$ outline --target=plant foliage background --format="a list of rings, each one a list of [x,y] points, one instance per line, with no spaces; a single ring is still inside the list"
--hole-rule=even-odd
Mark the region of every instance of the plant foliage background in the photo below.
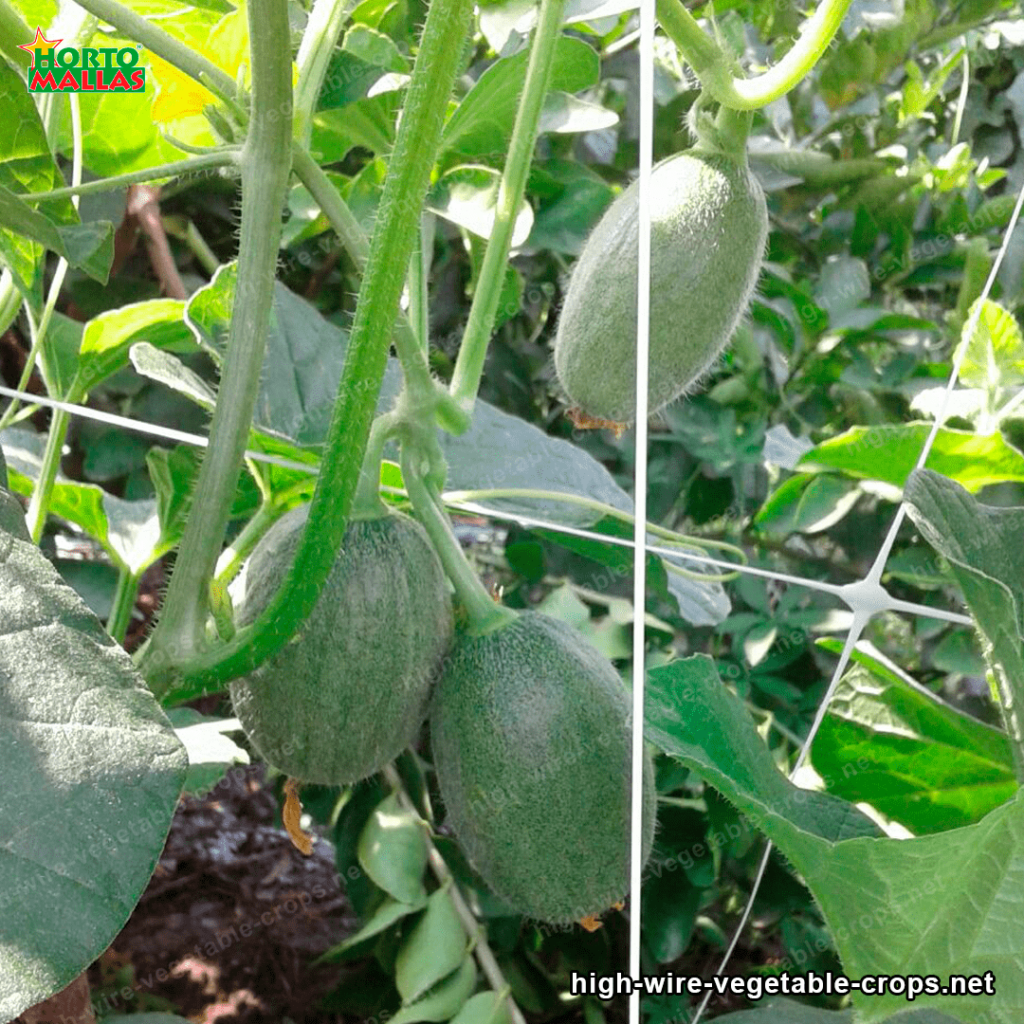
[[[659,831],[643,894],[643,969],[709,975],[722,955],[756,875],[764,831],[776,845],[731,969],[768,975],[787,970],[998,972],[999,1000],[942,1003],[915,1021],[1011,1022],[1024,1012],[1021,915],[1022,828],[1012,756],[988,690],[994,664],[1020,688],[1024,387],[1024,228],[1015,230],[974,333],[962,333],[1024,185],[1024,11],[1006,0],[855,0],[834,45],[802,85],[755,116],[750,161],[768,196],[772,235],[757,298],[734,343],[701,392],[670,407],[651,424],[649,519],[667,529],[739,545],[768,577],[745,575],[724,584],[681,579],[653,555],[648,566],[649,739],[658,747]],[[636,171],[638,135],[636,13],[630,3],[571,1],[505,285],[473,430],[445,443],[451,493],[525,486],[584,494],[622,511],[630,508],[634,435],[577,430],[566,416],[550,362],[554,324],[574,258],[605,207]],[[237,181],[216,171],[166,183],[158,207],[185,298],[170,298],[146,246],[118,244],[108,282],[101,268],[115,241],[96,223],[124,221],[124,190],[43,205],[73,257],[32,387],[104,411],[203,434],[214,397],[234,289]],[[448,1019],[465,1004],[461,952],[445,945],[455,925],[432,910],[417,855],[403,861],[395,838],[372,845],[388,788],[378,779],[346,793],[307,791],[304,802],[337,847],[337,866],[365,928],[332,956],[348,964],[329,1011],[371,1018]],[[431,367],[449,376],[481,263],[524,71],[530,4],[514,0],[479,7],[429,195]],[[112,611],[119,572],[138,579],[179,541],[199,458],[194,448],[73,417],[46,544],[59,570],[102,619]],[[270,341],[251,444],[266,452],[313,464],[327,427],[360,277],[308,190],[293,183],[288,196]],[[556,529],[560,524],[627,538],[622,520],[556,502],[479,496],[492,515],[461,526],[476,567],[511,607],[536,607],[571,623],[630,677],[630,552]],[[311,131],[311,151],[370,233],[424,4],[362,0],[334,52]],[[531,1021],[624,1019],[625,1002],[565,997],[570,973],[624,970],[628,921],[612,912],[597,932],[546,929],[516,916],[483,890],[442,828],[435,842],[470,893],[515,998]],[[210,97],[156,57],[145,96],[81,96],[85,178],[125,173],[182,157],[171,141],[216,144],[201,109]],[[882,579],[897,600],[974,614],[976,627],[892,611],[872,618],[816,740],[802,781],[823,793],[795,812],[782,776],[811,725],[853,615],[840,600],[800,580],[842,586],[865,576],[904,493],[913,502]],[[0,123],[20,126],[0,139],[0,185],[15,194],[57,187],[71,153],[71,125],[63,109],[45,134],[12,57],[0,66]],[[133,7],[234,75],[248,62],[243,9],[208,0],[186,9],[158,0]],[[804,12],[786,0],[715,3],[713,28],[748,69],[771,64],[790,44]],[[655,159],[683,149],[697,84],[669,41],[657,37]],[[298,470],[250,463],[232,507],[236,533],[270,493],[278,512],[309,498],[312,478]],[[29,496],[44,452],[44,412],[0,433],[13,491]],[[52,265],[40,244],[5,228],[0,253],[38,317]],[[70,4],[16,0],[23,20],[110,43],[111,32]],[[807,1009],[747,1010],[735,1024],[854,1019],[834,1000],[817,997]],[[928,467],[907,486],[962,340],[967,353]],[[398,764],[415,799],[437,795],[426,747]],[[23,313],[5,337],[5,382],[15,385],[28,336]],[[648,1024],[687,1020],[683,1000],[649,996],[642,1007]],[[408,1008],[441,982],[463,996],[423,1017]],[[83,534],[104,556],[84,563],[61,556]],[[861,1007],[867,1022],[907,1008],[896,998]],[[932,838],[927,846],[874,845],[880,833]],[[166,734],[166,776],[183,770]],[[307,12],[296,2],[291,14],[296,46]],[[156,859],[152,844],[137,853],[134,872]],[[385,466],[384,485],[400,484],[397,466]],[[44,785],[24,765],[25,788]],[[870,807],[875,827],[849,805]],[[393,365],[384,395],[398,389]]]

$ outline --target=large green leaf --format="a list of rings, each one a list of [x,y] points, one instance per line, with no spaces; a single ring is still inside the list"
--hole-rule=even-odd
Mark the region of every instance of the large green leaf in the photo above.
[[[699,655],[651,671],[645,713],[645,735],[663,751],[686,762],[720,790],[774,840],[792,830],[828,843],[857,836],[879,835],[879,829],[853,806],[833,796],[801,789],[781,775],[743,705],[725,689],[710,658]]]
[[[1020,958],[1024,942],[1024,793],[994,811],[975,825],[903,841],[869,835],[870,825],[853,806],[821,793],[798,790],[779,772],[740,701],[726,690],[709,658],[698,656],[651,671],[644,727],[648,738],[715,786],[762,830],[801,874],[821,908],[848,976],[856,980],[872,974],[936,976],[944,987],[951,975],[995,976],[994,995],[919,995],[914,1006],[943,1012],[966,1024],[1018,1024],[1024,1014],[1024,978]],[[855,996],[859,1024],[875,1024],[908,1007],[905,995]]]
[[[937,474],[926,470],[915,472],[906,488],[909,515],[935,550],[947,559],[952,573],[958,581],[984,639],[984,653],[997,682],[1019,777],[1024,765],[1024,610],[1024,509],[981,506],[965,489]]]
[[[853,803],[866,802],[919,835],[974,823],[1013,796],[1017,788],[1006,734],[972,718],[937,697],[888,661],[859,649],[853,655],[854,664],[842,678],[811,750],[812,762],[829,792]],[[835,650],[839,642],[828,640],[821,644]]]
[[[326,437],[348,341],[347,333],[322,317],[312,305],[276,281],[272,316],[263,373],[254,415],[254,425],[303,445],[319,445]],[[219,268],[210,284],[196,292],[188,302],[186,318],[200,344],[218,361],[223,358],[231,316],[237,272],[236,264],[232,263]],[[397,394],[397,381],[393,381],[391,395]]]
[[[856,478],[882,481],[902,488],[914,468],[931,429],[931,423],[910,423],[851,428],[842,434],[818,445],[803,456],[797,466],[801,472],[841,472]],[[927,468],[951,478],[973,493],[988,485],[1008,481],[1024,481],[1024,455],[1007,443],[1000,434],[984,435],[942,427],[938,432],[927,461]]]
[[[6,1021],[69,984],[107,947],[124,925],[150,877],[164,842],[187,767],[184,749],[127,656],[23,532],[22,536],[0,535],[0,758],[5,770],[0,803],[0,1014]]]
[[[147,90],[142,93],[80,93],[80,99],[83,141],[83,163],[95,176],[114,176],[182,159],[184,153],[163,138],[151,112],[157,92],[151,75],[147,74]],[[125,41],[104,32],[99,47],[126,46]]]

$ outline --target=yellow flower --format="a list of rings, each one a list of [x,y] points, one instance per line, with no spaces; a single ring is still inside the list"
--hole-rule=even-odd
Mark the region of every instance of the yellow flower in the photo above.
[[[203,107],[217,102],[216,96],[184,73],[155,54],[147,55],[159,89],[152,105],[152,118],[171,135],[193,145],[214,145],[217,141],[203,115]],[[248,28],[244,3],[240,3],[236,10],[220,19],[210,32],[199,38],[185,40],[197,53],[221,69],[233,80],[237,79],[239,68],[243,69],[243,85],[248,81],[249,55]]]

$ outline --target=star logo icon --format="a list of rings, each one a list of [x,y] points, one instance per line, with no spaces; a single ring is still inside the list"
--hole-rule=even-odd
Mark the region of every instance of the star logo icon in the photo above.
[[[41,32],[40,28],[37,27],[34,40],[28,44],[18,44],[18,48],[28,51],[32,54],[32,66],[36,65],[36,60],[38,53],[56,49],[59,44],[64,41],[62,39],[50,40],[46,39]]]

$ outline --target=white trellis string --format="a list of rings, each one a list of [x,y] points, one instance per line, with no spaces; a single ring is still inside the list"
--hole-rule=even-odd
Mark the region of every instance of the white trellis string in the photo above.
[[[891,526],[866,577],[858,583],[842,586],[740,564],[709,556],[646,544],[646,530],[638,529],[637,536],[642,554],[649,551],[670,559],[675,558],[802,586],[838,597],[853,610],[853,621],[828,689],[795,764],[791,777],[803,765],[827,708],[866,623],[878,611],[893,610],[972,626],[971,617],[891,598],[880,585],[881,575],[906,513],[906,501],[901,501]],[[79,405],[1,386],[0,395],[68,413],[145,435],[198,447],[207,447],[207,437]],[[547,529],[614,545],[636,547],[636,540],[614,537],[455,499],[450,504],[494,518]],[[1005,257],[1011,233],[1019,220],[1024,197],[1022,188],[980,299],[970,316],[963,336],[970,337],[977,328],[983,301],[987,299]],[[949,403],[967,347],[957,353],[936,417],[915,466],[923,467],[946,416]],[[715,974],[721,974],[729,961],[749,915],[771,853],[769,842],[754,880],[751,894],[726,953]],[[244,454],[252,460],[315,475],[318,467],[263,452],[248,449]],[[711,994],[706,995],[690,1024],[698,1024]],[[639,1012],[638,996],[634,996],[635,1007],[631,1002],[631,1024],[636,1024]],[[633,913],[639,925],[639,900],[634,900]],[[632,963],[634,944],[631,940],[631,974],[637,975]],[[634,620],[642,625],[643,615]],[[638,451],[637,466],[642,461]]]
[[[851,654],[867,622],[888,604],[880,599],[886,593],[879,582],[899,530],[907,514],[906,497],[901,497],[894,519],[867,576],[859,583],[847,587],[854,615],[848,636],[827,690],[818,708],[812,725],[789,776],[791,780],[803,765],[848,663]],[[961,337],[971,339],[977,329],[983,305],[987,300],[1005,257],[1011,236],[1019,220],[1024,199],[1024,186],[1022,186],[989,275],[964,327]],[[955,350],[952,368],[931,428],[916,462],[915,469],[924,468],[938,432],[946,420],[949,404],[968,347],[966,344]],[[751,892],[729,946],[715,973],[721,975],[729,961],[748,919],[768,862],[772,847],[769,841],[752,885]],[[710,990],[699,1005],[691,1024],[698,1024],[711,996]]]
[[[648,471],[648,394],[650,345],[651,227],[650,185],[653,159],[654,105],[653,55],[655,35],[655,0],[640,0],[639,138],[637,294],[636,393],[634,448],[634,537],[633,580],[631,757],[629,917],[629,975],[636,980],[640,977],[644,820],[644,772],[646,757],[644,730],[645,694],[645,642],[647,507]],[[629,1024],[640,1024],[640,992],[638,986],[629,993]]]
[[[17,399],[43,407],[62,409],[70,414],[144,435],[197,447],[205,447],[209,442],[205,436],[139,420],[101,410],[0,386],[0,396]],[[801,586],[832,596],[848,604],[844,595],[844,586],[729,561],[705,554],[680,550],[655,543],[646,543],[645,550],[669,560],[676,560]],[[492,507],[462,498],[462,490],[441,494],[446,504],[461,511],[527,527],[545,529],[615,546],[634,548],[634,539],[608,535],[542,518]],[[966,625],[974,624],[970,617],[942,609],[891,598],[886,609]],[[245,458],[316,476],[319,467],[272,454],[249,449],[244,452]],[[382,487],[386,491],[405,494],[402,488]]]
[[[710,555],[686,552],[655,543],[644,544],[645,552],[655,554],[667,559],[680,559],[706,566],[805,587],[836,597],[852,608],[849,587],[857,584],[839,585],[721,559]],[[522,526],[547,529],[616,546],[631,548],[635,547],[635,540],[602,534],[583,528],[561,524],[519,513],[493,508],[474,502],[460,499],[457,491],[442,495],[446,504],[464,511],[512,522]],[[973,626],[973,620],[968,616],[924,605],[892,598],[887,595],[886,610],[898,611]]]
[[[146,422],[78,404],[57,400],[0,385],[0,396],[66,412],[80,417],[160,439],[173,441],[195,447],[205,448],[209,442],[206,436]],[[267,453],[247,449],[243,454],[252,460],[271,464],[284,468],[317,474],[317,467]]]

